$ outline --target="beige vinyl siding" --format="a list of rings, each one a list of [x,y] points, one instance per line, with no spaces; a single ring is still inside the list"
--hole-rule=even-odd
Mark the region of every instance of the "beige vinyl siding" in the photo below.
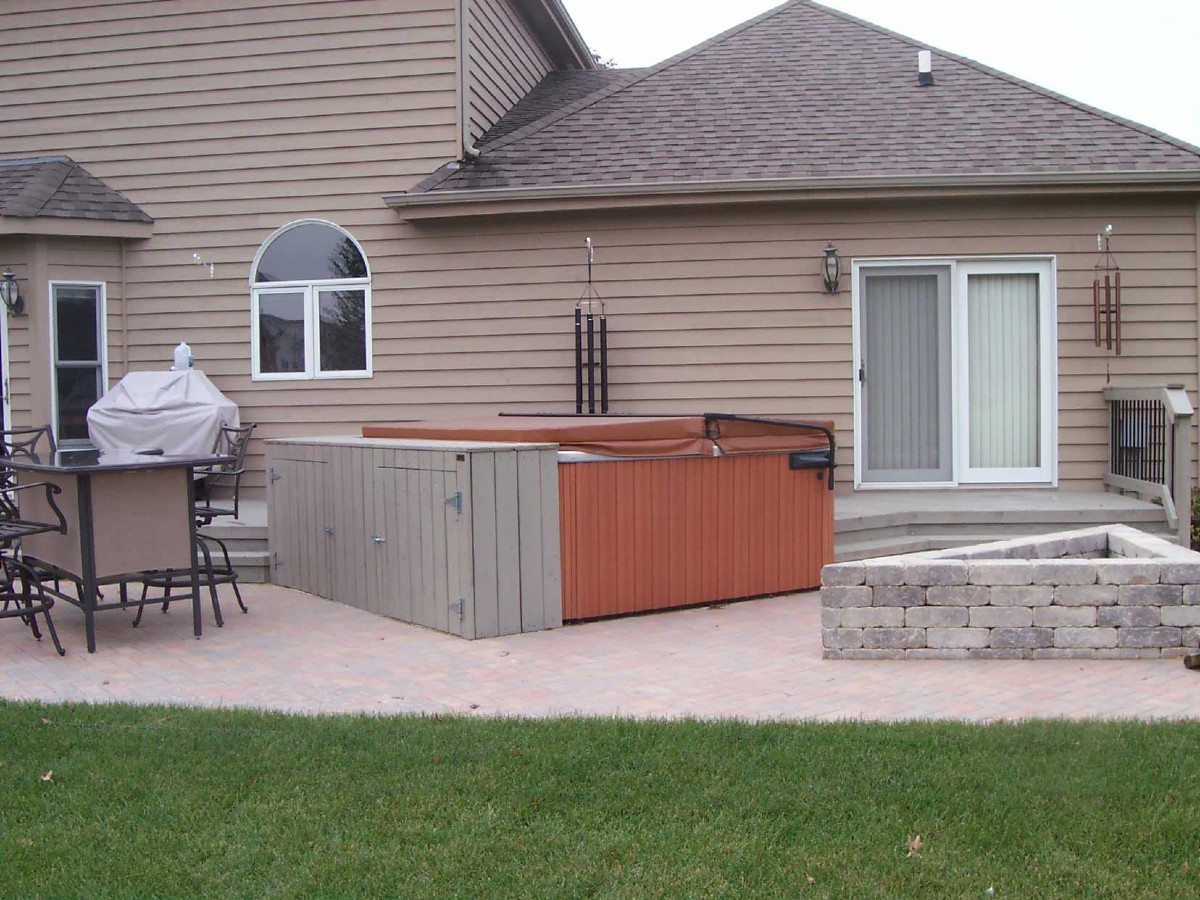
[[[468,0],[468,104],[468,134],[473,143],[506,113],[554,67],[546,53],[523,20],[511,0]]]
[[[279,227],[300,218],[328,218],[360,239],[375,270],[385,273],[396,215],[382,204],[382,194],[407,188],[458,154],[458,0],[431,3],[414,0],[307,0],[303,2],[182,0],[168,4],[140,2],[1,4],[0,27],[9,49],[0,64],[0,112],[10,126],[0,130],[0,158],[66,153],[155,218],[153,238],[127,242],[128,309],[120,302],[119,263],[79,255],[74,277],[108,281],[110,380],[125,372],[122,325],[127,317],[130,368],[167,368],[174,344],[185,339],[219,388],[241,405],[243,420],[263,422],[258,434],[269,438],[308,399],[303,386],[263,398],[250,378],[250,264],[261,243]],[[13,320],[14,417],[48,407],[48,337],[22,336],[22,321]],[[44,252],[37,283],[62,276]],[[31,303],[29,322],[49,316],[45,297]],[[214,264],[214,278],[193,260],[193,253]],[[351,393],[372,382],[357,380],[340,384]],[[257,440],[253,460],[262,460]]]

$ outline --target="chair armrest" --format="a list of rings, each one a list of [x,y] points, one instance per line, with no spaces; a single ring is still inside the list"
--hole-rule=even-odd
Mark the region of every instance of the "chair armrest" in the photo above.
[[[38,488],[45,489],[47,503],[58,522],[57,532],[67,534],[67,523],[64,515],[54,498],[62,492],[62,487],[48,482],[36,482],[2,488],[4,493],[11,493]]]

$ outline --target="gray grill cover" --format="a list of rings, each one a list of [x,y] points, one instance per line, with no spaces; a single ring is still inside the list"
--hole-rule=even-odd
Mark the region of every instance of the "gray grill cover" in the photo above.
[[[212,452],[221,425],[239,426],[239,408],[221,393],[199,369],[190,369],[185,371],[150,371],[129,373],[92,406],[87,415],[89,436],[95,447],[106,450],[160,448],[167,454],[200,454]]]

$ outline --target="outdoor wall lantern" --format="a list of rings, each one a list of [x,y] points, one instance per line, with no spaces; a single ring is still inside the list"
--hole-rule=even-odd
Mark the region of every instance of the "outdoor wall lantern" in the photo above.
[[[20,294],[15,274],[10,268],[6,268],[0,276],[0,299],[12,314],[19,315],[23,313],[24,307],[24,301]]]
[[[824,249],[825,255],[821,264],[822,274],[825,290],[831,294],[837,294],[841,271],[841,263],[835,246],[830,241]]]

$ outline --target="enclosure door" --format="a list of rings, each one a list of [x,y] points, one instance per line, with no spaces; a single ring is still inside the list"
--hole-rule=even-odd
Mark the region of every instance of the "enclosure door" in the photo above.
[[[950,281],[949,266],[866,267],[861,270],[859,360],[861,469],[860,480],[865,483],[884,484],[948,483],[952,481]]]

